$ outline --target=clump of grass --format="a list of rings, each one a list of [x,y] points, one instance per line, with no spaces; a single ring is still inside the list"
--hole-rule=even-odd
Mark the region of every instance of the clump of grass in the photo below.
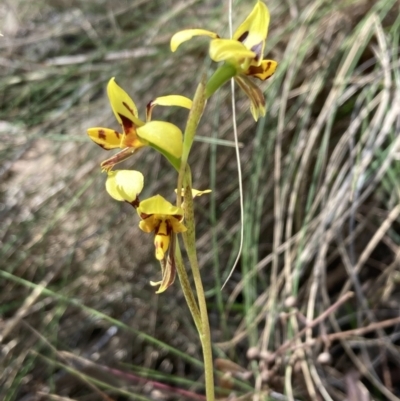
[[[234,149],[216,145],[216,139],[232,140],[228,89],[209,105],[201,135],[211,138],[211,143],[198,143],[191,166],[199,186],[213,183],[212,201],[200,198],[199,254],[206,278],[216,355],[231,359],[254,376],[236,387],[240,393],[269,392],[273,399],[284,393],[288,398],[338,400],[368,391],[377,399],[396,399],[397,344],[399,235],[398,134],[400,92],[398,48],[399,29],[398,4],[390,0],[341,2],[283,3],[272,0],[268,4],[272,15],[268,46],[272,58],[281,61],[278,71],[266,87],[268,114],[256,127],[246,112],[248,101],[237,94],[238,119],[245,192],[245,242],[240,264],[223,293],[219,290],[236,256],[239,241],[238,198]],[[181,67],[169,70],[171,56],[165,50],[172,32],[207,20],[209,29],[218,29],[224,8],[207,3],[145,2],[114,2],[110,9],[93,0],[66,7],[64,3],[35,3],[37,8],[15,3],[14,11],[20,25],[13,38],[2,29],[0,83],[1,176],[0,249],[1,358],[0,399],[11,400],[38,393],[43,399],[62,394],[75,399],[125,396],[134,399],[156,396],[155,391],[194,399],[201,371],[200,352],[180,292],[163,303],[147,285],[155,270],[150,249],[132,224],[131,209],[107,201],[97,169],[102,153],[86,143],[85,128],[113,121],[103,89],[110,76],[116,76],[138,100],[140,110],[157,94],[179,92],[190,96],[194,88],[187,71],[198,67],[198,54],[206,49],[197,44],[181,59]],[[151,177],[167,185],[170,177],[162,175],[162,160],[144,151],[133,161],[140,170],[152,162]],[[257,351],[250,362],[245,354],[250,347]],[[235,6],[238,11],[251,6],[243,1]],[[193,393],[173,393],[178,389]],[[181,375],[187,382],[176,382]]]

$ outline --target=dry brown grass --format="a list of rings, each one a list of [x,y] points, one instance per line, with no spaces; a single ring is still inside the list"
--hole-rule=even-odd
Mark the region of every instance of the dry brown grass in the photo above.
[[[237,92],[238,123],[245,188],[245,243],[240,265],[222,294],[218,288],[228,273],[238,249],[239,216],[235,149],[198,142],[192,155],[195,187],[214,187],[213,197],[198,200],[198,243],[205,284],[209,292],[209,306],[216,356],[237,362],[237,366],[218,361],[219,368],[240,379],[234,386],[237,398],[269,393],[270,399],[338,400],[399,399],[399,244],[399,153],[400,87],[398,49],[399,7],[397,1],[285,2],[270,0],[271,18],[269,54],[281,64],[276,76],[265,86],[269,115],[256,126],[249,115],[247,101]],[[87,141],[85,129],[95,125],[115,126],[103,89],[112,75],[133,97],[143,115],[146,103],[157,95],[179,92],[191,96],[195,87],[194,72],[207,71],[205,42],[189,42],[183,51],[171,55],[168,46],[170,35],[178,29],[195,25],[221,31],[226,24],[227,5],[216,2],[133,1],[17,1],[0,4],[0,129],[0,351],[0,400],[72,399],[76,400],[121,399],[195,398],[195,393],[202,394],[201,357],[198,342],[177,283],[160,297],[148,283],[159,275],[149,238],[138,231],[132,208],[111,201],[104,191],[104,178],[97,167],[106,154]],[[199,134],[206,137],[232,140],[231,110],[228,87],[209,103]],[[146,195],[158,192],[172,197],[173,179],[161,157],[145,150],[127,164],[147,173]],[[183,125],[186,113],[157,110],[158,115]],[[238,22],[251,5],[243,1],[234,7]],[[251,348],[253,360],[245,356]]]

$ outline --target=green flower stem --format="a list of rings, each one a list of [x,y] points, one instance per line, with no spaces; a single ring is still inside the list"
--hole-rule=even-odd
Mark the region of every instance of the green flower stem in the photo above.
[[[177,186],[177,206],[181,206],[182,202],[182,187],[184,190],[184,203],[185,223],[187,230],[183,235],[184,242],[191,267],[196,291],[200,316],[201,324],[196,324],[198,331],[203,353],[205,376],[206,397],[207,401],[215,401],[214,386],[214,375],[210,328],[209,324],[207,308],[204,290],[197,258],[195,232],[195,225],[193,204],[192,191],[191,172],[188,163],[188,158],[200,120],[204,110],[206,102],[206,96],[205,77],[203,77],[197,88],[189,115],[184,135],[183,148]],[[193,302],[188,292],[189,301]],[[190,286],[182,290],[187,291]],[[189,308],[193,307],[188,302]]]
[[[214,401],[215,397],[214,392],[213,358],[212,355],[211,338],[209,322],[205,295],[198,262],[196,249],[195,228],[193,201],[192,195],[191,174],[188,164],[185,172],[183,181],[184,191],[184,200],[185,222],[187,230],[183,235],[185,245],[191,267],[197,295],[200,312],[202,328],[199,333],[200,339],[202,345],[204,362],[205,375],[206,397],[207,401]]]
[[[176,241],[175,255],[175,259],[177,271],[178,275],[185,298],[187,304],[189,308],[198,331],[200,334],[202,331],[202,325],[200,312],[193,292],[190,284],[189,280],[183,261],[181,253],[180,246],[178,241]]]
[[[207,99],[211,97],[216,91],[230,79],[234,77],[238,72],[235,66],[231,64],[226,62],[216,70],[209,80],[206,85],[205,92],[205,98]]]
[[[180,207],[181,205],[182,193],[182,186],[184,174],[186,170],[187,163],[190,151],[196,134],[197,128],[204,110],[206,102],[205,93],[205,77],[203,76],[201,81],[198,86],[193,99],[193,103],[189,114],[187,123],[184,134],[182,155],[178,178],[177,189],[177,206]]]

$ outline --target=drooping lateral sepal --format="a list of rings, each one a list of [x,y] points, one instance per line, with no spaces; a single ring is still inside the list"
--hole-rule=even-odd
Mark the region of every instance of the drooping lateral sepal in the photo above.
[[[157,289],[156,294],[159,294],[165,291],[174,283],[176,276],[175,250],[176,242],[176,234],[171,233],[170,244],[168,254],[164,259],[160,260],[161,271],[162,275],[162,280],[158,282],[149,282],[153,286],[159,286],[158,291]]]
[[[235,77],[235,81],[246,94],[250,100],[250,109],[254,119],[257,121],[259,117],[265,116],[266,111],[265,106],[265,99],[263,94],[259,87],[252,82],[248,77],[241,75]]]

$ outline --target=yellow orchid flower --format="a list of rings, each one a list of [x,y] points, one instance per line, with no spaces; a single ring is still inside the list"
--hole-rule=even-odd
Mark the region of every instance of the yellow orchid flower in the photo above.
[[[119,153],[101,163],[102,170],[108,171],[112,169],[114,165],[128,158],[138,149],[145,146],[151,146],[163,154],[175,167],[179,167],[179,161],[182,154],[182,131],[172,123],[161,121],[150,121],[151,113],[148,113],[148,117],[146,122],[139,119],[137,109],[135,104],[128,94],[115,82],[115,77],[110,79],[107,88],[107,92],[113,113],[122,127],[122,133],[109,128],[96,127],[87,129],[88,136],[97,144],[106,150],[118,148],[123,149]],[[191,101],[183,96],[174,95],[176,96],[162,97],[160,101],[156,100],[152,102],[153,106],[157,104],[172,106],[191,107]]]
[[[256,121],[260,115],[265,115],[265,102],[264,97],[260,89],[248,79],[249,76],[257,78],[261,80],[265,80],[272,76],[276,69],[277,65],[276,61],[263,58],[270,17],[269,11],[267,7],[263,2],[259,0],[251,12],[234,33],[232,39],[222,39],[214,32],[201,29],[189,29],[178,32],[171,39],[171,50],[174,52],[184,42],[196,36],[207,36],[211,38],[209,53],[211,59],[217,62],[224,61],[227,66],[232,68],[220,68],[209,81],[206,92],[208,97],[212,95],[219,86],[230,78],[234,77],[239,86],[241,87],[250,99],[251,103],[251,111]]]
[[[114,170],[112,171],[108,171],[108,176],[106,182],[106,190],[111,197],[118,201],[124,201],[129,203],[136,207],[139,205],[138,195],[140,194],[143,188],[144,183],[144,179],[143,174],[138,171],[130,170]]]
[[[176,273],[174,258],[174,248],[175,234],[185,232],[186,228],[183,224],[184,213],[182,208],[173,205],[161,196],[157,195],[140,202],[137,212],[142,220],[139,224],[140,229],[147,233],[154,232],[155,236],[154,241],[156,258],[160,261],[162,270],[162,280],[159,282],[151,282],[154,286],[159,285],[158,294],[164,291],[174,282]]]

